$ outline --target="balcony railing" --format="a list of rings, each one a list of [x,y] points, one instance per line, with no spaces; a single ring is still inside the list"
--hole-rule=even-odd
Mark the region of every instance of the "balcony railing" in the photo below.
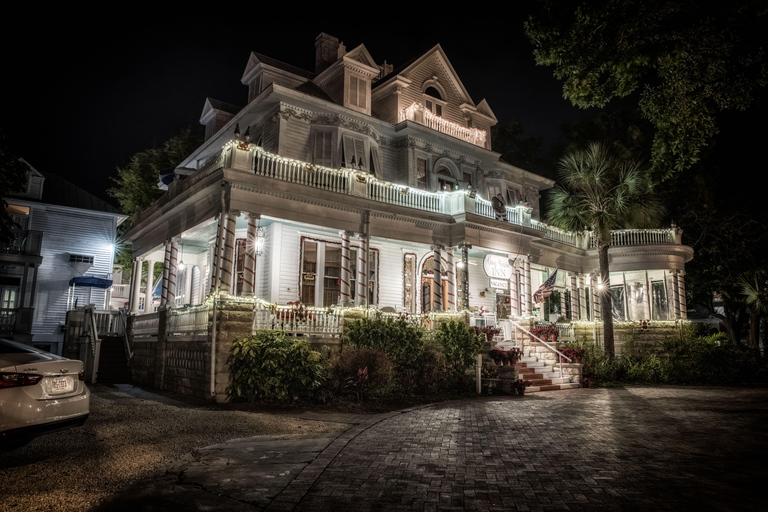
[[[456,123],[446,120],[442,117],[434,114],[422,105],[414,102],[411,106],[400,111],[398,121],[411,120],[435,130],[481,147],[485,147],[487,136],[486,131],[473,128],[468,128]]]
[[[8,243],[0,244],[0,253],[28,255],[40,255],[42,242],[42,231],[36,230],[23,230],[13,229],[14,238]]]
[[[612,230],[610,247],[650,245],[668,245],[677,243],[675,233],[673,229],[626,229],[622,230]],[[597,248],[597,239],[593,232],[589,232],[589,246],[592,250]]]
[[[596,242],[592,233],[580,234],[563,231],[531,218],[532,208],[522,204],[513,207],[507,206],[502,212],[494,210],[492,203],[466,190],[450,192],[430,192],[382,180],[364,171],[343,168],[335,169],[274,155],[253,144],[247,144],[232,141],[223,148],[223,156],[215,160],[234,169],[252,172],[257,175],[341,194],[359,197],[382,203],[453,216],[469,213],[541,232],[545,239],[583,249],[596,249]],[[613,231],[611,245],[615,247],[666,244],[680,244],[679,237],[674,229],[630,229]],[[211,167],[206,167],[206,173],[212,172]]]

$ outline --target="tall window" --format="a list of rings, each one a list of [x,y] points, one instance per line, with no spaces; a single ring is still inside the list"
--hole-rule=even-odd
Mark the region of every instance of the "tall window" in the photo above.
[[[303,243],[300,285],[300,299],[303,304],[315,306],[329,306],[339,304],[341,287],[341,242],[335,242],[304,239]],[[369,304],[374,305],[378,300],[378,249],[373,249],[369,252],[368,267],[368,298]],[[357,250],[352,246],[350,252],[350,288],[352,295],[356,294],[357,263]]]
[[[344,163],[346,167],[357,169],[368,169],[368,167],[365,156],[365,143],[362,139],[350,136],[351,135],[344,135],[343,137]]]
[[[328,167],[333,167],[333,134],[329,131],[318,131],[320,130],[314,132],[313,141],[313,163]]]
[[[417,188],[423,190],[427,190],[427,161],[421,158],[417,158],[416,172],[416,176]]]
[[[350,75],[348,85],[348,100],[349,106],[355,107],[359,110],[367,110],[367,96],[368,82],[365,80],[354,75]]]

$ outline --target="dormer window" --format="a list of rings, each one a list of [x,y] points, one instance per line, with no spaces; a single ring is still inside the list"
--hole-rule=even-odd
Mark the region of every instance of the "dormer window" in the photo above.
[[[425,108],[434,114],[442,117],[443,113],[443,107],[445,104],[439,91],[434,87],[429,86],[424,92],[424,104]]]
[[[370,82],[364,78],[353,74],[349,74],[347,84],[347,100],[346,105],[349,107],[362,112],[367,113],[369,108],[368,102],[370,86]]]

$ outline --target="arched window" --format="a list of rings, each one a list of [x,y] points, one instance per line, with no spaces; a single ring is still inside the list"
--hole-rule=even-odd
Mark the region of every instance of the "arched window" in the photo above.
[[[424,92],[424,105],[429,111],[438,116],[443,116],[443,107],[445,102],[440,92],[434,86],[428,86]]]

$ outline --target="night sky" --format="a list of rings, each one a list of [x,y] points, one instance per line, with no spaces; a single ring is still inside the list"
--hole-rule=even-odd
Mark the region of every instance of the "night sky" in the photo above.
[[[81,21],[71,22],[73,12],[48,12],[36,15],[24,40],[10,39],[8,30],[3,33],[5,103],[0,121],[12,151],[29,161],[38,171],[56,173],[106,200],[111,177],[136,151],[144,150],[178,133],[184,126],[197,126],[206,96],[243,106],[248,90],[239,82],[252,50],[314,72],[314,38],[322,31],[340,38],[349,50],[363,43],[378,63],[385,60],[396,67],[440,43],[475,103],[485,98],[502,125],[518,118],[529,133],[544,136],[547,143],[555,142],[562,124],[596,114],[596,110],[579,110],[562,98],[561,83],[552,77],[552,69],[536,66],[523,27],[533,1],[513,2],[512,14],[470,13],[451,7],[449,15],[438,16],[414,7],[410,19],[396,19],[371,12],[362,18],[338,15],[322,16],[309,12],[262,13],[256,7],[232,6],[199,14],[164,16],[154,13],[122,13],[113,18],[83,11]]]

